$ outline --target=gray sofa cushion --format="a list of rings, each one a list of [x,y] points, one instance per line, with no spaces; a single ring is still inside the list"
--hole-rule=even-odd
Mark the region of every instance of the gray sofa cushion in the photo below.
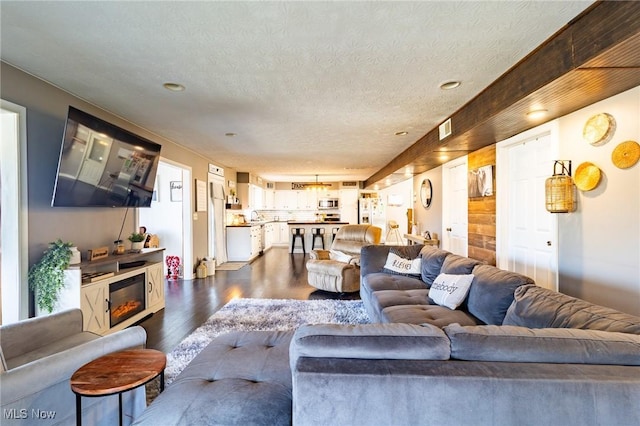
[[[428,287],[430,287],[435,279],[440,273],[445,259],[450,253],[433,246],[425,245],[420,252],[422,259],[421,277]]]
[[[427,324],[431,324],[441,328],[452,323],[457,323],[465,325],[475,325],[480,324],[480,321],[469,314],[461,310],[452,310],[448,308],[437,305],[397,305],[384,308],[381,313],[381,321],[388,323]]]
[[[535,329],[513,326],[497,326],[493,325],[464,327],[456,323],[443,328],[451,342],[452,358],[473,361],[533,362],[623,365],[640,365],[640,336],[621,333],[563,328],[559,329],[548,328],[542,329]]]
[[[443,360],[450,359],[450,347],[449,340],[440,328],[430,325],[421,326],[409,324],[373,324],[351,325],[317,324],[315,325],[303,325],[296,330],[290,348],[291,367],[295,370],[295,364],[299,357],[366,359]]]
[[[502,324],[507,311],[514,300],[514,291],[522,285],[533,284],[533,279],[514,272],[505,271],[489,265],[478,265],[472,269],[475,277],[469,292],[466,303],[467,310],[486,324],[491,324],[498,325]]]
[[[476,260],[461,256],[453,254],[449,254],[445,257],[440,273],[444,273],[454,275],[461,275],[472,274],[474,267],[482,262]]]
[[[640,317],[635,316],[624,313],[550,290],[532,285],[528,285],[518,288],[515,292],[515,300],[509,308],[502,324],[520,326],[532,328],[574,328],[640,334]]]
[[[291,375],[288,354],[293,331],[251,331],[247,332],[232,332],[218,336],[198,354],[165,390],[150,404],[142,415],[136,419],[134,425],[211,425],[215,424],[258,425],[291,425]]]
[[[405,290],[389,290],[377,291],[372,294],[370,304],[372,309],[376,311],[376,318],[381,318],[383,309],[390,306],[403,305],[421,305],[430,304],[428,295],[430,290],[424,287],[423,289]]]

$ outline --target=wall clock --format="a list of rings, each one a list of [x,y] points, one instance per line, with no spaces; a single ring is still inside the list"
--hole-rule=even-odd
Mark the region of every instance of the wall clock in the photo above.
[[[420,189],[420,198],[422,206],[426,209],[430,206],[432,199],[432,184],[430,179],[423,179]]]

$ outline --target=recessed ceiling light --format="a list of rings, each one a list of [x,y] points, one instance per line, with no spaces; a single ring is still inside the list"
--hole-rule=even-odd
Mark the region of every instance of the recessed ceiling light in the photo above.
[[[408,134],[408,132],[406,131],[399,131],[394,134],[397,136],[403,136]]]
[[[177,83],[168,82],[163,84],[163,87],[168,90],[175,92],[180,92],[185,90],[185,86],[181,84]]]
[[[225,136],[229,137],[233,137],[237,136],[237,133],[231,132],[227,132],[229,133],[225,133]]]
[[[526,114],[528,118],[534,120],[542,118],[546,116],[549,110],[545,109],[537,109],[535,110],[530,111]]]
[[[452,80],[453,81],[448,81],[441,84],[440,87],[443,90],[449,90],[454,89],[460,86],[461,84],[461,82]]]

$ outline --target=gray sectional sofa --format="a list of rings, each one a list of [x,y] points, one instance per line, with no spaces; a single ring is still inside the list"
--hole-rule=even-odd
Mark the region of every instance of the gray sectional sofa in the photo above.
[[[360,325],[305,325],[293,332],[239,332],[217,337],[149,408],[135,424],[190,424],[197,420],[198,424],[387,425],[639,425],[640,417],[640,318],[535,286],[531,279],[427,246],[367,246],[361,252],[361,296],[373,323]],[[456,309],[440,306],[437,294],[456,286],[442,285],[444,274],[455,277],[473,274],[467,294]],[[400,274],[387,268],[389,253],[409,259],[421,259],[419,273]]]
[[[71,309],[0,326],[0,407],[2,411],[0,421],[1,425],[76,425],[75,395],[71,390],[69,381],[74,372],[83,365],[106,354],[122,350],[144,348],[147,336],[143,327],[136,326],[102,336],[83,330],[83,318],[81,309]],[[82,398],[82,415],[84,424],[107,426],[117,424],[119,419],[119,404],[117,395],[97,398]],[[131,423],[131,419],[141,414],[146,406],[144,386],[123,394],[122,400],[126,423]]]

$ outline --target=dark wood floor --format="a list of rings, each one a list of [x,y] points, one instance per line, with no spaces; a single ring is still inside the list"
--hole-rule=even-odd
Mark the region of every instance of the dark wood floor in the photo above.
[[[166,308],[140,323],[147,331],[147,347],[169,353],[183,339],[203,323],[213,314],[233,298],[297,299],[301,300],[316,299],[359,299],[358,292],[342,295],[318,290],[308,285],[306,266],[308,255],[298,254],[289,254],[287,248],[275,247],[237,271],[216,271],[215,275],[203,279],[185,280],[165,280]]]

